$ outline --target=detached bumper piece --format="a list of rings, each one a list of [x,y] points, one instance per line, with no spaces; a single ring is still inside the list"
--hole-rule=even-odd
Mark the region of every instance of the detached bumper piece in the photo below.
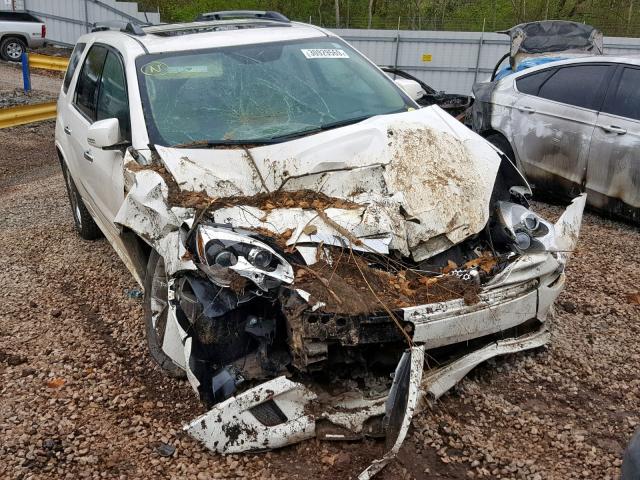
[[[414,347],[405,352],[397,366],[392,387],[388,392],[376,398],[364,398],[353,394],[333,397],[332,405],[321,405],[317,401],[322,392],[316,393],[306,386],[282,376],[266,382],[222,402],[184,427],[185,431],[214,451],[225,454],[273,449],[315,437],[331,440],[360,438],[365,435],[376,436],[382,433],[386,436],[387,453],[380,459],[375,461],[359,476],[360,480],[370,479],[396,455],[405,438],[412,418],[426,398],[437,399],[461,380],[468,372],[481,363],[494,357],[540,347],[550,342],[550,334],[544,325],[539,330],[519,337],[496,341],[455,360],[444,367],[426,372],[423,377],[424,346]]]

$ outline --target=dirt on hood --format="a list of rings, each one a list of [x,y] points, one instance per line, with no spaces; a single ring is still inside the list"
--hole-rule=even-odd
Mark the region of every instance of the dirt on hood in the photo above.
[[[266,212],[282,208],[293,208],[312,209],[320,211],[330,208],[345,209],[349,210],[361,208],[363,206],[344,199],[331,197],[319,192],[306,189],[294,191],[286,191],[280,190],[272,192],[264,192],[251,196],[239,196],[212,198],[205,192],[190,191],[181,189],[171,174],[162,166],[155,164],[143,166],[132,162],[126,167],[132,171],[150,170],[159,174],[165,182],[168,188],[168,203],[172,206],[212,211],[218,209],[227,207],[240,206],[254,207]]]

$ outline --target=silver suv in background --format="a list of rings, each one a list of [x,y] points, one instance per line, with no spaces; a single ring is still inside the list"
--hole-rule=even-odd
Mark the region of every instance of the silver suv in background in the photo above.
[[[640,59],[631,57],[608,57],[598,56],[572,59],[548,63],[506,76],[497,81],[481,83],[474,85],[475,101],[472,112],[473,129],[485,137],[511,158],[537,190],[554,194],[574,196],[578,192],[587,191],[587,205],[606,214],[640,223],[640,90]]]
[[[45,23],[30,13],[23,11],[0,11],[0,56],[3,60],[12,61],[20,61],[21,55],[29,48],[33,49],[41,47],[44,43],[46,35],[46,27]]]

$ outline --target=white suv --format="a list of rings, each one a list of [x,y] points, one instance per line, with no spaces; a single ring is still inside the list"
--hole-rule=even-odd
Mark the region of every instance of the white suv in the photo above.
[[[396,452],[421,395],[440,396],[476,365],[493,356],[540,346],[549,340],[545,317],[564,283],[566,261],[577,240],[585,197],[576,199],[554,226],[527,208],[528,184],[507,158],[436,105],[422,109],[383,72],[335,34],[313,26],[291,22],[276,12],[211,12],[195,23],[99,30],[79,38],[58,101],[56,145],[65,177],[77,231],[86,240],[104,234],[144,289],[148,341],[152,357],[171,375],[186,377],[209,410],[185,428],[212,449],[223,453],[273,448],[310,438],[349,439],[385,434]],[[422,372],[426,353],[448,368]],[[385,464],[379,461],[365,475]]]

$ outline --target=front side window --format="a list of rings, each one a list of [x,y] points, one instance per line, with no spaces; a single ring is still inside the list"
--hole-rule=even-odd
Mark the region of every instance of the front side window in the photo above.
[[[136,61],[144,109],[151,142],[162,145],[183,145],[197,143],[273,143],[320,130],[356,122],[372,116],[404,111],[415,106],[388,78],[347,45],[336,39],[315,39],[309,40],[229,47],[206,51],[192,51],[142,56]]]
[[[599,93],[606,76],[609,66],[605,65],[578,65],[567,67],[559,68],[556,73],[543,83],[539,89],[538,96],[544,98],[555,101],[584,108],[597,110],[599,107]]]
[[[86,45],[85,43],[77,43],[74,49],[69,60],[69,63],[65,75],[63,83],[63,90],[66,94],[73,76]]]
[[[528,94],[532,95],[537,96],[540,88],[545,81],[557,70],[553,69],[548,69],[521,77],[516,80],[517,89],[522,93]]]
[[[119,122],[121,139],[130,139],[130,120],[128,99],[124,69],[122,63],[118,57],[113,51],[109,51],[105,60],[100,82],[99,94],[97,102],[96,120],[101,120],[111,118],[117,118]]]
[[[602,108],[602,111],[612,114],[636,120],[640,120],[640,94],[638,88],[640,85],[640,69],[625,67],[623,71],[617,88],[613,95],[609,95]]]
[[[77,82],[74,104],[90,121],[96,121],[96,107],[98,95],[100,77],[107,54],[107,48],[100,46],[93,46],[88,52]]]

